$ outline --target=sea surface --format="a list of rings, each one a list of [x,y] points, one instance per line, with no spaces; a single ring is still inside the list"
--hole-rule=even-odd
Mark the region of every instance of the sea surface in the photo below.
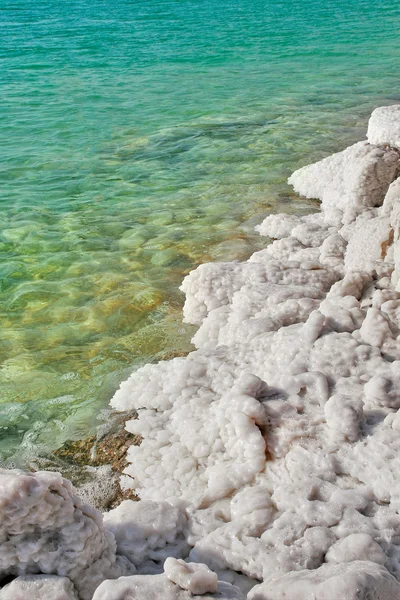
[[[400,5],[392,0],[157,0],[0,0],[0,208],[0,458],[9,464],[26,465],[33,456],[51,451],[67,440],[91,435],[119,382],[140,364],[186,353],[194,329],[181,323],[182,294],[177,289],[185,273],[203,261],[245,258],[261,245],[252,228],[268,213],[277,211],[304,212],[316,207],[297,198],[284,181],[294,169],[336,151],[364,137],[369,113],[378,105],[400,102]]]

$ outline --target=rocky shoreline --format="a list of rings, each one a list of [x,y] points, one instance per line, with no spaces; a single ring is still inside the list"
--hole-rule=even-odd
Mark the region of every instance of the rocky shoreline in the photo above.
[[[372,113],[366,140],[294,173],[289,181],[300,195],[321,200],[321,212],[307,216],[269,215],[257,230],[273,242],[244,262],[203,264],[185,278],[182,288],[186,295],[184,320],[199,327],[193,341],[197,349],[186,357],[144,366],[123,383],[110,404],[127,419],[125,433],[120,422],[111,436],[96,441],[97,458],[85,444],[64,447],[56,458],[74,462],[79,454],[84,461],[113,463],[105,477],[122,469],[121,493],[139,495],[140,501],[125,500],[103,515],[79,498],[71,484],[55,472],[0,471],[0,573],[3,579],[0,600],[18,600],[29,595],[39,600],[209,599],[290,600],[400,600],[400,487],[397,476],[400,457],[400,106],[378,108]]]

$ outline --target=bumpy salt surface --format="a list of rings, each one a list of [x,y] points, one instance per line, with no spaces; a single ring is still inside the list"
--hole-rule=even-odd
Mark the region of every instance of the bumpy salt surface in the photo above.
[[[57,473],[41,472],[35,474],[0,469],[0,578],[11,575],[46,573],[69,577],[82,600],[90,600],[96,587],[107,577],[116,577],[131,572],[125,559],[116,557],[114,536],[103,527],[101,514],[87,505],[83,505],[74,492],[72,485]],[[25,599],[29,596],[28,591],[37,590],[37,595],[32,597],[59,600],[73,597],[73,586],[67,587],[62,577],[54,579],[33,579],[19,578],[3,589],[1,599],[18,600],[26,592]]]
[[[186,277],[181,289],[186,293],[185,320],[200,325],[194,339],[197,349],[186,357],[143,367],[122,384],[111,403],[117,410],[138,410],[139,418],[126,423],[129,431],[143,435],[142,445],[129,448],[123,484],[138,491],[141,502],[124,502],[101,521],[99,514],[79,503],[70,487],[58,475],[2,473],[0,508],[8,518],[2,520],[3,541],[0,550],[0,575],[42,573],[69,576],[80,599],[88,600],[99,582],[93,600],[232,598],[255,600],[389,600],[400,599],[400,336],[400,157],[396,132],[400,131],[400,106],[375,110],[369,128],[369,139],[293,174],[290,181],[298,193],[321,199],[321,213],[302,217],[269,215],[257,230],[275,241],[243,263],[204,264]]]
[[[29,576],[18,577],[9,584],[3,587],[0,591],[0,600],[77,600],[77,596],[72,583],[67,577],[59,577],[52,575],[31,575]]]
[[[146,575],[126,577],[122,577],[117,580],[105,581],[100,585],[93,596],[93,600],[200,600],[243,600],[243,597],[238,588],[228,583],[223,582],[219,582],[215,593],[193,594],[189,591],[182,589],[169,580],[164,574],[158,575]]]

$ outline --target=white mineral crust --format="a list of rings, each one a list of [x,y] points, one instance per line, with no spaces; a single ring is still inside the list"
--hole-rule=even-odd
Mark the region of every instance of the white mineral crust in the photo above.
[[[244,598],[255,600],[400,600],[400,196],[399,107],[374,111],[366,141],[295,172],[289,180],[300,194],[321,200],[321,213],[304,216],[269,215],[257,230],[275,241],[245,262],[203,264],[188,275],[181,286],[186,295],[184,319],[199,326],[193,340],[197,349],[184,358],[148,365],[135,372],[117,391],[111,403],[117,410],[137,410],[139,419],[128,421],[126,429],[143,437],[142,445],[129,447],[122,486],[135,489],[142,501],[126,501],[103,517],[78,501],[69,485],[56,474],[3,472],[0,477],[0,572],[3,576],[45,572],[70,578],[81,600],[94,600]]]
[[[0,591],[0,600],[78,600],[73,584],[68,578],[51,575],[30,575],[18,577],[9,584],[3,587]]]
[[[367,136],[368,140],[371,144],[382,145],[388,145],[394,147],[400,148],[400,105],[394,105],[390,106],[380,107],[374,110],[369,121]]]
[[[116,509],[104,514],[104,524],[107,529],[112,532],[116,540],[118,554],[125,556],[134,564],[138,572],[161,571],[164,562],[167,557],[188,555],[190,548],[186,540],[185,531],[187,520],[185,511],[166,502],[155,502],[143,500],[136,502],[129,500],[124,500]]]
[[[201,595],[195,594],[180,587],[168,579],[164,573],[159,575],[142,575],[126,577],[122,577],[116,580],[106,580],[100,585],[93,596],[93,600],[244,600],[243,596],[237,587],[225,582],[218,582],[215,593],[205,593]]]
[[[95,589],[105,577],[117,577],[126,571],[116,562],[115,541],[111,533],[104,528],[101,514],[89,506],[83,504],[75,494],[71,483],[62,478],[60,474],[47,472],[27,473],[15,470],[0,469],[0,576],[42,573],[66,576],[73,582],[80,598],[84,600],[90,600]],[[53,586],[47,581],[28,583],[25,579],[10,585],[9,591],[5,591],[7,600],[17,600],[21,594],[21,589],[28,588],[45,587],[47,591]],[[57,594],[64,584],[57,579],[54,584],[54,598],[58,598]]]
[[[167,578],[181,588],[188,591],[192,594],[202,595],[208,593],[214,594],[218,591],[218,576],[204,564],[200,563],[187,563],[184,561],[170,557],[165,561],[164,570]]]
[[[286,574],[281,577],[274,577],[259,586],[255,587],[248,595],[248,600],[390,600],[397,600],[399,596],[399,586],[396,580],[382,567],[372,562],[356,561],[340,565],[323,565],[318,569]]]

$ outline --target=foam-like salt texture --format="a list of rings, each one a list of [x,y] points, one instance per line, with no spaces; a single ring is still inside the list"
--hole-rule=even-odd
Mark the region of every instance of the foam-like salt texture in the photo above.
[[[181,286],[186,295],[185,320],[200,326],[193,340],[198,349],[185,357],[141,368],[123,383],[111,402],[117,410],[138,410],[138,419],[127,422],[127,429],[144,437],[141,445],[129,447],[122,486],[135,489],[142,501],[127,501],[103,517],[80,502],[70,485],[57,474],[3,472],[0,477],[0,576],[40,573],[68,576],[81,600],[96,600],[220,598],[323,600],[400,600],[400,282],[400,152],[390,146],[400,124],[397,109],[390,112],[391,131],[377,111],[370,122],[369,142],[362,142],[293,174],[290,181],[300,194],[321,199],[321,213],[304,216],[269,215],[257,230],[275,240],[245,262],[203,264],[187,276]]]
[[[226,582],[218,582],[215,593],[210,593],[206,592],[200,595],[191,592],[170,581],[164,573],[159,575],[146,575],[126,577],[122,577],[117,580],[105,581],[100,585],[93,596],[93,600],[170,600],[244,600],[243,596],[238,588]]]
[[[380,107],[374,110],[369,121],[367,136],[368,140],[371,144],[379,144],[389,145],[393,147],[400,148],[400,105],[394,105],[390,106]]]
[[[166,502],[138,501],[125,500],[115,509],[104,515],[104,524],[107,529],[112,532],[116,540],[118,554],[127,557],[136,568],[139,573],[161,572],[165,559],[175,556],[180,557],[189,555],[190,547],[186,541],[185,530],[187,523],[187,517],[185,511]]]
[[[25,473],[21,471],[0,469],[0,576],[47,573],[67,577],[73,582],[81,600],[91,600],[94,591],[105,576],[116,577],[130,571],[116,561],[115,541],[111,533],[104,528],[101,513],[83,503],[76,495],[71,483],[63,479],[60,474],[47,472]],[[48,581],[36,580],[33,584],[22,581],[11,584],[5,597],[11,600],[17,599],[21,589],[29,588],[44,587],[49,596],[52,583]],[[65,589],[65,582],[57,580],[54,584],[54,589]]]
[[[359,561],[354,562],[335,565],[324,564],[318,569],[286,574],[281,577],[273,577],[266,583],[256,587],[248,594],[248,600],[368,600],[399,600],[399,586],[395,579],[382,567],[373,562]]]
[[[9,584],[3,587],[0,591],[0,600],[77,600],[78,598],[72,583],[67,577],[59,577],[52,575],[29,575],[18,577]]]

